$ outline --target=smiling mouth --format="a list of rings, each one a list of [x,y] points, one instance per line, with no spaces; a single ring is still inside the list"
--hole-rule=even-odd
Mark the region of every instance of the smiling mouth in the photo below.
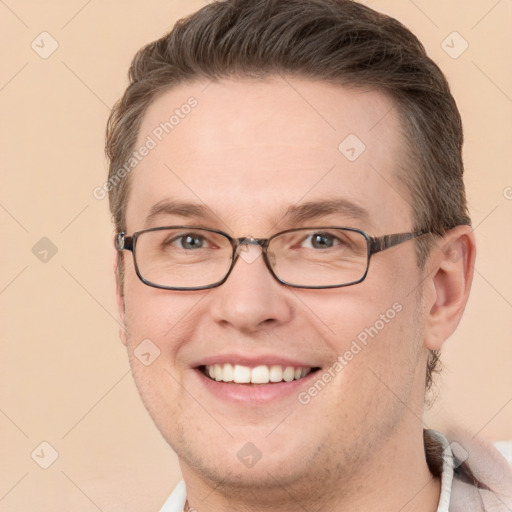
[[[303,379],[311,373],[320,369],[316,367],[299,367],[276,365],[262,365],[254,367],[227,363],[223,364],[204,365],[197,368],[210,380],[219,382],[241,384],[274,384]]]

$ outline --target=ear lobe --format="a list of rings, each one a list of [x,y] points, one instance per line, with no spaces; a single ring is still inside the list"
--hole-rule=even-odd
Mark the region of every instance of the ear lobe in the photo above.
[[[116,300],[119,317],[121,324],[119,330],[119,336],[123,344],[126,346],[127,342],[126,334],[125,311],[123,281],[124,277],[122,256],[116,251],[116,255],[113,264],[113,269],[115,278],[116,296]]]
[[[428,310],[425,337],[425,347],[430,350],[438,350],[454,331],[459,323],[468,299],[474,271],[474,265],[476,253],[475,240],[471,226],[458,226],[445,234],[438,242],[437,247],[433,249],[428,266],[430,270],[429,274],[430,288],[433,293],[430,295],[431,299],[427,305]]]

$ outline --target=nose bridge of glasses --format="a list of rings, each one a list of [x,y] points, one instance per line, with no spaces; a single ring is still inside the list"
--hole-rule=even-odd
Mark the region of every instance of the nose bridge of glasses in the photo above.
[[[263,254],[266,252],[266,248],[268,244],[268,239],[259,239],[251,237],[244,237],[235,239],[235,249],[236,257],[240,257],[247,263],[252,263],[256,260]],[[259,246],[260,250],[250,250],[250,245],[255,246]]]
[[[269,239],[259,239],[251,237],[244,237],[236,239],[236,245],[238,246],[247,245],[256,245],[261,247],[262,248],[267,244],[268,240]]]

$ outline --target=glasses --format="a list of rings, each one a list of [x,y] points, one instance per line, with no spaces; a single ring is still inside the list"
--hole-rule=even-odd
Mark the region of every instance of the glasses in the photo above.
[[[146,229],[129,236],[122,232],[117,235],[115,242],[118,251],[129,250],[133,255],[136,273],[143,283],[156,288],[172,290],[199,290],[217,287],[226,281],[239,257],[250,263],[260,255],[249,255],[248,245],[261,246],[264,263],[276,280],[285,285],[297,288],[319,289],[343,287],[359,283],[364,280],[368,272],[371,255],[428,233],[424,231],[410,232],[373,237],[358,229],[342,227],[320,227],[291,229],[280,232],[267,239],[233,238],[224,232],[212,229],[187,226],[172,226]]]

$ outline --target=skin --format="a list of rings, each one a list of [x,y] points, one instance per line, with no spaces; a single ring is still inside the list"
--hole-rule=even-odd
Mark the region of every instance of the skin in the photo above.
[[[256,252],[251,263],[240,258],[227,281],[216,289],[197,291],[165,291],[146,286],[136,277],[132,255],[124,251],[125,279],[117,291],[119,310],[126,329],[121,332],[143,402],[161,433],[178,454],[190,505],[199,511],[274,511],[323,510],[434,511],[439,498],[440,482],[430,475],[423,452],[422,421],[427,350],[439,348],[459,323],[469,292],[474,262],[474,240],[470,227],[458,227],[446,234],[433,251],[424,270],[418,269],[413,242],[408,242],[373,256],[367,278],[359,285],[328,290],[292,289],[277,282]],[[264,238],[289,227],[333,225],[361,228],[373,236],[412,231],[411,196],[394,177],[404,155],[401,124],[390,100],[380,92],[349,89],[310,80],[271,78],[263,80],[200,82],[177,86],[156,99],[144,116],[139,135],[139,143],[192,95],[199,104],[133,171],[126,213],[127,234],[149,227],[182,224],[213,227],[236,237]],[[403,308],[308,405],[300,404],[296,394],[265,404],[235,404],[217,397],[205,388],[193,366],[204,357],[227,353],[288,356],[325,370],[349,349],[352,341],[398,301]],[[367,219],[341,212],[291,225],[282,216],[288,206],[334,198],[344,198],[367,210]],[[204,205],[210,209],[210,219],[164,214],[145,223],[151,207],[168,197]],[[337,148],[349,133],[357,134],[367,149],[352,163]],[[160,349],[160,356],[147,367],[134,358],[135,347],[147,337]],[[263,454],[251,469],[242,464],[236,453],[249,441]]]

